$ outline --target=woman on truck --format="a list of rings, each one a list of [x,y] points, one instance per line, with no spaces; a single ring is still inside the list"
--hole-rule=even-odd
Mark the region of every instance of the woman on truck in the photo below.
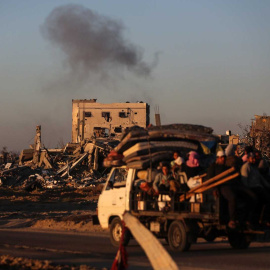
[[[201,171],[202,171],[202,167],[200,165],[199,158],[199,154],[197,153],[198,152],[192,151],[188,153],[188,161],[187,159],[186,163],[182,164],[182,172],[185,172],[187,176],[187,179],[200,175]]]

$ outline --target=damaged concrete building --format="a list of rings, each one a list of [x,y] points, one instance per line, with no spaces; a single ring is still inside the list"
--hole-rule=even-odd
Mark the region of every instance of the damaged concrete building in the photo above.
[[[221,145],[225,146],[224,147],[229,144],[233,144],[235,145],[239,144],[240,141],[239,136],[238,134],[233,134],[232,135],[231,130],[227,130],[225,135],[216,135],[219,137]]]
[[[97,103],[95,99],[85,100],[72,100],[72,142],[77,143],[86,139],[101,137],[119,137],[126,128],[136,125],[141,127],[145,127],[149,125],[149,116],[150,106],[146,103],[142,102],[132,103],[127,102],[125,103],[111,103],[109,104]]]
[[[67,143],[63,148],[49,149],[44,146],[41,140],[41,125],[36,126],[36,133],[34,143],[30,145],[30,149],[23,149],[17,163],[11,164],[11,167],[0,170],[0,184],[8,186],[28,188],[32,190],[35,188],[58,188],[63,186],[84,187],[88,185],[92,185],[94,181],[102,181],[102,176],[107,173],[107,168],[104,168],[103,163],[104,158],[118,145],[119,140],[126,128],[134,126],[139,126],[144,128],[149,125],[149,105],[143,102],[131,103],[119,103],[105,104],[97,103],[95,98],[90,100],[72,100],[72,142]]]
[[[253,141],[253,145],[256,149],[261,150],[263,154],[269,158],[270,156],[270,116],[265,115],[259,116],[261,115],[254,115],[255,119],[253,119],[250,131],[250,134],[249,134]]]

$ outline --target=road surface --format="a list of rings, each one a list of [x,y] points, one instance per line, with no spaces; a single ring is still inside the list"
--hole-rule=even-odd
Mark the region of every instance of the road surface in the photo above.
[[[111,246],[108,235],[100,233],[73,233],[47,232],[23,230],[0,229],[0,251],[2,255],[9,255],[17,257],[21,256],[33,259],[48,260],[60,264],[75,264],[77,265],[84,264],[100,268],[104,267],[110,269],[116,253],[116,249]],[[171,252],[167,244],[162,242],[173,258],[176,262],[180,269],[186,270],[197,269],[235,269],[239,270],[260,269],[270,269],[270,243],[252,243],[249,249],[243,250],[233,250],[226,241],[217,241],[212,243],[201,242],[193,245],[189,251],[184,253],[175,252]],[[127,248],[128,256],[129,269],[152,269],[150,264],[145,254],[135,240],[132,240]]]

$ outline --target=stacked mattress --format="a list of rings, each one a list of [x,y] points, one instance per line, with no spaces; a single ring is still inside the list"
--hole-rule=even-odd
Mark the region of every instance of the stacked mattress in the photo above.
[[[202,152],[201,142],[218,141],[218,137],[212,134],[213,130],[207,127],[197,125],[183,124],[172,124],[174,125],[169,125],[150,127],[146,129],[138,127],[133,127],[126,131],[117,147],[112,151],[104,161],[104,166],[108,167],[125,165],[130,168],[141,169],[145,169],[151,166],[155,166],[161,161],[171,161],[173,158],[173,153],[176,151],[184,155],[190,151]]]

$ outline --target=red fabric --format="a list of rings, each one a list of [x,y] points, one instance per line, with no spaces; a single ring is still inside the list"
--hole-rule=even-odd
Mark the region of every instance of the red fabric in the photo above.
[[[150,188],[149,184],[146,182],[142,182],[140,185],[140,189],[146,192],[148,192]]]
[[[124,156],[121,154],[120,154],[114,150],[113,150],[108,154],[108,158],[112,157],[110,158],[114,159],[122,159]]]
[[[122,221],[122,232],[119,249],[118,250],[116,256],[112,265],[111,270],[126,270],[128,267],[128,255],[124,245],[123,246],[124,236],[127,229],[125,225],[124,221]]]

